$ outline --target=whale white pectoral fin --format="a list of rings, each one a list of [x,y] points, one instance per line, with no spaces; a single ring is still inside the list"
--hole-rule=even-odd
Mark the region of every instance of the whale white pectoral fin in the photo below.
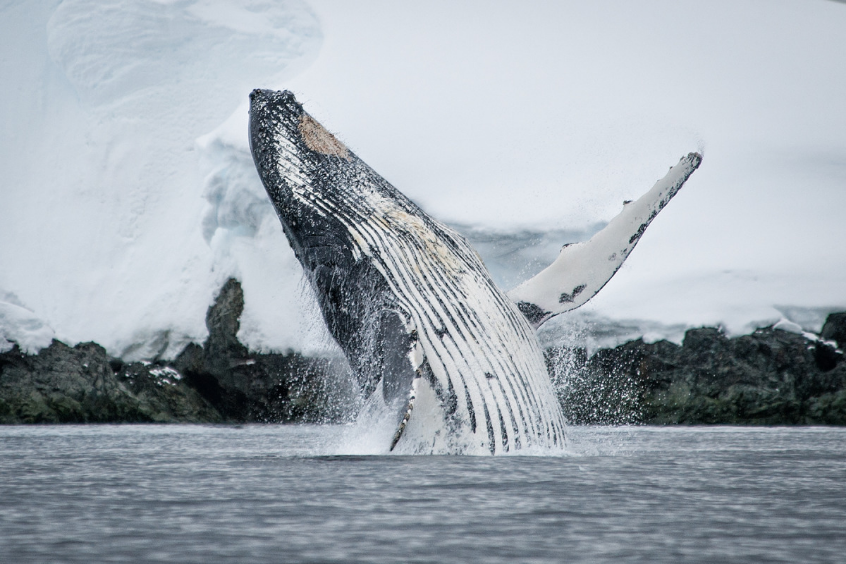
[[[415,405],[417,385],[419,381],[419,377],[413,381],[407,404],[403,413],[392,440],[389,451],[393,451],[401,438],[408,424]]]
[[[409,421],[414,407],[417,394],[417,388],[420,380],[425,359],[425,355],[422,345],[415,339],[407,354],[408,367],[413,374],[407,394],[406,401],[400,404],[401,410],[398,425],[393,437],[389,451],[393,451],[402,436]],[[411,334],[417,333],[412,331]],[[406,380],[406,384],[410,383]]]
[[[555,315],[577,308],[594,296],[614,275],[634,248],[647,227],[659,212],[679,190],[692,173],[699,167],[702,157],[697,153],[689,153],[647,192],[636,201],[625,203],[623,211],[618,215],[603,229],[588,241],[565,246],[552,264],[534,277],[524,282],[509,292],[508,297],[515,302],[532,325],[536,328]]]

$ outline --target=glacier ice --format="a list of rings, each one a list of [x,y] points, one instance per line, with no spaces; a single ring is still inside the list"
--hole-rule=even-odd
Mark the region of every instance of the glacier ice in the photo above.
[[[249,303],[243,325],[245,342],[258,348],[280,345],[302,349],[309,334],[294,320],[310,315],[300,299],[299,279],[280,229],[265,221],[272,212],[250,162],[242,167],[245,147],[216,136],[232,115],[242,126],[241,138],[246,139],[246,110],[233,114],[256,83],[275,83],[302,71],[316,56],[323,41],[320,23],[304,1],[222,0],[68,0],[62,1],[5,2],[0,19],[1,58],[0,157],[5,174],[0,204],[0,287],[12,290],[66,342],[94,340],[127,359],[175,355],[187,342],[205,339],[204,313],[223,281],[233,275],[242,278]],[[10,320],[29,320],[13,305],[4,305],[4,336],[24,340],[31,349],[50,342],[9,328]],[[277,306],[259,308],[266,293]]]

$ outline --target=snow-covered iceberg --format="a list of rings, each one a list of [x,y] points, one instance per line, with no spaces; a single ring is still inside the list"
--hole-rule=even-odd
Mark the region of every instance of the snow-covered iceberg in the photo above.
[[[297,347],[303,344],[299,305],[299,275],[277,223],[264,222],[273,215],[246,151],[246,108],[233,121],[243,129],[230,141],[224,125],[255,84],[274,84],[295,74],[314,60],[323,41],[320,23],[309,7],[300,0],[273,2],[246,0],[155,1],[147,0],[7,1],[0,9],[0,73],[4,78],[0,87],[0,156],[4,172],[0,203],[0,290],[13,291],[68,342],[96,340],[113,354],[133,358],[174,355],[190,340],[202,341],[205,335],[204,312],[225,279],[233,274],[243,278],[247,294],[263,296],[247,303],[266,314],[245,318],[245,341],[259,349],[271,342]],[[22,336],[28,329],[13,326],[13,319],[24,320],[16,305],[6,305],[0,336],[36,348],[50,342]]]

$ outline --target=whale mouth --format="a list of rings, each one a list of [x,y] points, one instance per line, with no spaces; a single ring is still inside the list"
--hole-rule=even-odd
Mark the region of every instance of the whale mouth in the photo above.
[[[278,91],[270,89],[253,89],[249,95],[249,98],[251,102],[277,99],[296,102],[295,96],[292,92],[287,90],[283,91]]]
[[[249,93],[250,106],[249,111],[251,121],[256,120],[262,122],[267,119],[277,119],[282,116],[288,116],[296,119],[304,114],[302,107],[297,101],[293,93],[289,91],[277,91],[266,89],[255,89]]]
[[[296,126],[296,134],[292,130],[287,133],[288,140],[297,143],[292,137],[298,134],[305,148],[314,153],[326,156],[336,157],[347,161],[351,161],[350,151],[340,140],[310,115],[304,111],[291,91],[277,91],[265,89],[255,89],[249,94],[251,121],[256,118],[260,123],[267,117],[291,120]],[[259,130],[263,130],[263,126],[259,126]]]

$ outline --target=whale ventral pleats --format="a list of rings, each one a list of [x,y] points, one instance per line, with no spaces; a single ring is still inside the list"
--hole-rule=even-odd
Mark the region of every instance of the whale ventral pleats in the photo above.
[[[558,448],[564,444],[566,424],[534,330],[555,315],[582,305],[600,290],[617,271],[646,228],[702,161],[698,154],[687,155],[666,176],[588,241],[566,246],[551,265],[506,295],[495,285],[478,253],[458,234],[431,217],[357,157],[304,110],[291,93],[256,90],[251,97],[250,141],[257,169],[299,261],[308,274],[330,333],[340,346],[374,409],[385,407],[388,425],[397,425],[390,448],[405,454],[436,453],[473,454],[507,452],[526,445]]]
[[[361,421],[379,413],[388,429],[396,424],[392,441],[386,431],[384,448],[403,454],[443,453],[476,454],[507,452],[523,445],[557,449],[565,440],[565,422],[536,337],[530,325],[495,284],[479,256],[460,235],[428,215],[371,168],[305,111],[291,93],[259,90],[251,96],[250,141],[257,170],[316,297],[327,328],[344,353],[366,400]]]
[[[322,125],[304,112],[300,117],[299,124],[299,130],[306,145],[311,150],[323,154],[339,157],[349,161],[350,159],[348,149],[332,134],[325,129]]]

